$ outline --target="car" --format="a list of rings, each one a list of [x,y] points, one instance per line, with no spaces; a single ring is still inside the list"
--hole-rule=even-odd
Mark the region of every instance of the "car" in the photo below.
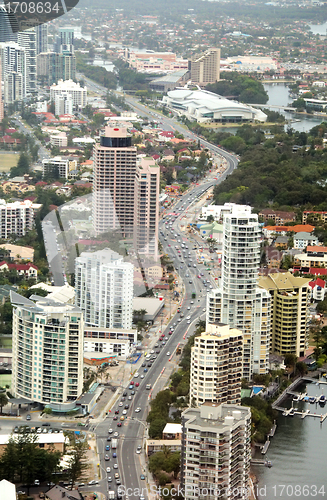
[[[117,430],[114,434],[114,436],[115,438],[119,436],[119,432],[118,434]]]
[[[99,481],[95,480],[92,480],[88,482],[88,485],[95,485],[99,484]]]
[[[144,368],[144,372],[147,373],[148,369],[146,368]]]
[[[193,281],[189,280],[189,284],[192,284],[192,282]]]
[[[123,402],[127,399],[125,397],[122,397],[121,402]]]
[[[130,385],[129,388],[129,390],[132,390],[133,389],[133,385]]]
[[[114,476],[116,480],[117,479],[120,477],[118,472],[116,472]]]
[[[120,479],[116,479],[116,484],[118,485],[122,484],[121,483]]]
[[[108,445],[106,445],[105,449],[106,451],[110,451],[110,446]]]
[[[192,322],[189,320],[187,320],[187,324],[190,324]]]
[[[127,410],[124,409],[122,413],[122,415],[126,415],[127,414]]]
[[[166,338],[163,340],[168,341],[168,337],[164,337]],[[171,328],[171,332],[175,331],[173,330],[175,329]]]
[[[129,409],[129,404],[125,404],[125,407],[124,407],[126,410]]]
[[[145,480],[145,475],[143,474],[141,474],[140,477],[141,480]]]
[[[141,411],[141,407],[137,407],[135,410],[136,413],[139,413]]]
[[[116,415],[114,415],[113,420],[116,421],[118,420],[118,416]]]
[[[127,396],[127,392],[125,391],[124,390],[123,396],[126,397]]]
[[[139,500],[145,500],[145,498],[142,494],[139,498]]]
[[[163,341],[162,343],[162,347],[163,346],[167,343]]]
[[[140,446],[139,444],[137,447],[138,450],[141,450],[142,448],[141,444]]]
[[[119,415],[117,414],[119,414],[119,409],[117,409],[116,411],[115,409],[115,414]]]
[[[115,452],[113,452],[112,456],[113,458],[117,458],[117,453]],[[115,467],[114,466],[114,468],[115,468]]]
[[[31,420],[31,416],[29,413],[26,417],[26,420]]]
[[[139,450],[138,448],[136,451],[137,454],[140,454],[141,452],[140,448]]]
[[[134,381],[132,381],[131,380],[130,385],[134,385]],[[138,374],[137,375],[138,377]]]
[[[123,406],[123,402],[120,402],[119,405],[119,407],[122,407]]]
[[[132,400],[132,396],[130,394],[128,397],[128,400]]]
[[[135,373],[134,376],[134,378],[138,378],[139,377],[139,373]],[[151,352],[152,354],[152,351]],[[154,352],[154,351],[153,350],[153,352]],[[131,383],[132,385],[132,382]]]
[[[109,473],[111,472],[111,467],[108,466],[106,469],[106,472]]]
[[[35,479],[34,484],[34,486],[40,486],[40,481],[37,479]]]
[[[46,427],[50,427],[50,423],[43,423],[42,426]]]
[[[131,395],[134,395],[135,393],[135,391],[133,389],[131,392]]]
[[[137,382],[135,385],[135,387],[139,387],[140,384]]]
[[[168,350],[166,354],[168,357],[170,354],[170,352]]]
[[[152,365],[152,363],[148,363],[148,365],[146,366],[151,367]]]
[[[162,341],[162,338],[160,336],[159,341]]]
[[[110,476],[107,478],[108,482],[112,482],[112,477]]]
[[[194,301],[191,301],[190,304],[194,304]]]
[[[122,427],[122,423],[120,422],[118,422],[117,425],[117,427]]]
[[[125,419],[124,415],[123,417],[122,415],[120,418],[120,421],[124,421]]]
[[[114,469],[118,469],[118,465],[116,462],[113,466]]]
[[[146,363],[142,363],[142,365],[140,366],[145,367],[146,365]]]
[[[104,458],[105,461],[109,461],[110,458],[109,455],[106,454]]]

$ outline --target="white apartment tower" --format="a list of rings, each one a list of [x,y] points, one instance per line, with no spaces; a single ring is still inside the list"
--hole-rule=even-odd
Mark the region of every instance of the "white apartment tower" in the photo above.
[[[82,394],[83,379],[83,334],[84,324],[82,312],[73,305],[64,304],[45,298],[39,298],[36,303],[11,291],[11,302],[13,306],[12,348],[13,354],[12,376],[13,392],[16,397],[54,406],[62,410],[71,408],[72,403]]]
[[[111,230],[118,230],[124,236],[131,236],[133,233],[136,162],[137,148],[131,145],[131,137],[125,128],[116,128],[105,127],[105,135],[100,137],[100,144],[96,144],[93,151],[94,157],[93,203],[93,226],[96,234],[106,233]]]
[[[21,237],[34,227],[35,212],[41,205],[33,204],[30,200],[18,201],[8,203],[4,200],[0,198],[0,238],[6,239],[11,235],[15,235]]]
[[[251,449],[251,412],[250,408],[234,405],[224,404],[218,405],[207,403],[198,408],[188,408],[182,414],[182,423],[181,486],[184,491],[184,500],[216,500],[220,498],[226,500],[244,500],[248,498],[248,482],[250,469]]]
[[[50,100],[54,102],[57,95],[63,96],[61,95],[66,95],[71,97],[73,104],[74,108],[80,109],[86,106],[87,102],[87,87],[81,87],[79,83],[76,83],[72,80],[68,80],[64,81],[60,79],[57,84],[51,85],[50,90]]]
[[[26,54],[25,49],[14,42],[0,43],[0,56],[2,67],[2,76],[4,83],[4,104],[10,104],[17,100],[22,100],[26,95]]]
[[[152,158],[142,158],[136,169],[135,181],[134,214],[134,248],[138,254],[150,257],[157,261],[158,255],[158,237],[159,215],[160,172],[160,168]]]
[[[204,53],[200,55],[193,57],[189,62],[190,75],[192,82],[202,86],[210,83],[214,83],[220,80],[220,48],[210,48]]]
[[[244,336],[243,365],[243,378],[251,379],[253,373],[266,373],[268,368],[268,362],[270,343],[270,296],[267,291],[258,287],[258,271],[260,260],[260,231],[257,214],[251,214],[251,207],[231,204],[230,213],[224,215],[223,222],[223,251],[220,288],[208,294],[207,305],[207,323],[215,323],[220,322],[241,330]]]
[[[37,77],[36,64],[36,33],[35,28],[31,28],[17,33],[17,40],[18,44],[25,49],[26,59],[26,93],[31,94],[36,93],[37,89],[36,84]]]
[[[243,355],[243,336],[242,331],[235,329],[230,329],[228,325],[219,324],[219,325],[208,324],[206,330],[200,336],[195,338],[194,345],[191,350],[190,396],[190,401],[197,406],[199,406],[206,402],[210,402],[218,404],[224,403],[235,404],[241,404],[241,398],[242,359]]]
[[[85,322],[86,326],[95,327],[110,328],[131,329],[132,325],[133,307],[132,303],[133,295],[134,266],[128,262],[124,262],[122,257],[118,254],[109,249],[106,249],[95,252],[83,252],[75,261],[75,304],[84,312]]]

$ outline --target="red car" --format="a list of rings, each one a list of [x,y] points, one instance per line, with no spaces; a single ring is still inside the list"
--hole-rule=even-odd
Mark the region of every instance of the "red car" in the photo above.
[[[120,423],[119,421],[117,424],[117,427],[121,427],[122,425],[121,421]]]
[[[139,387],[139,383],[137,381],[135,384],[136,387]]]
[[[118,415],[119,414],[119,410],[115,410],[115,414]]]
[[[169,335],[172,335],[173,332],[171,331],[169,331]]]
[[[130,385],[134,385],[134,381],[132,381],[131,380]]]

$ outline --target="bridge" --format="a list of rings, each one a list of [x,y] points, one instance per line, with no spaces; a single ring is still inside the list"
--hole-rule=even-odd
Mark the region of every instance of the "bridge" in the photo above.
[[[260,104],[246,104],[251,107],[255,107],[271,109],[281,109],[285,111],[296,112],[296,108],[288,106],[278,105]]]

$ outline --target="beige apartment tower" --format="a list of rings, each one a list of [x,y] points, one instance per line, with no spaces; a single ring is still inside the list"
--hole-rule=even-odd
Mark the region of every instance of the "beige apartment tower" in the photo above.
[[[191,350],[190,398],[191,403],[199,406],[206,402],[210,402],[219,404],[223,403],[236,404],[240,404],[241,398],[242,361],[243,353],[243,332],[235,328],[230,330],[229,326],[221,323],[217,325],[212,324],[208,324],[205,332],[195,339],[194,345]]]
[[[251,453],[251,408],[235,405],[225,404],[217,405],[210,403],[206,403],[199,408],[188,408],[182,414],[182,440],[181,463],[181,487],[184,491],[184,500],[244,500],[249,498],[249,480]]]
[[[131,137],[127,132],[127,128],[116,128],[105,127],[105,133],[100,139],[100,143],[94,146],[94,169],[93,192],[93,227],[97,235],[113,230],[117,230],[124,236],[130,236],[133,232],[134,218],[134,206],[136,163],[137,148],[131,145]]]
[[[200,55],[194,56],[189,62],[189,68],[191,81],[201,86],[205,86],[209,83],[214,83],[220,80],[220,48],[210,48],[204,53]]]
[[[263,289],[269,292],[271,296],[271,352],[281,355],[294,354],[298,357],[303,357],[308,346],[309,324],[309,307],[311,295],[311,290],[309,284],[310,278],[295,277],[289,272],[271,274],[265,277],[260,277],[258,285]]]
[[[160,171],[159,167],[152,158],[142,158],[136,168],[135,185],[134,214],[134,247],[138,255],[150,258],[156,261],[158,257],[158,236],[159,214]]]

